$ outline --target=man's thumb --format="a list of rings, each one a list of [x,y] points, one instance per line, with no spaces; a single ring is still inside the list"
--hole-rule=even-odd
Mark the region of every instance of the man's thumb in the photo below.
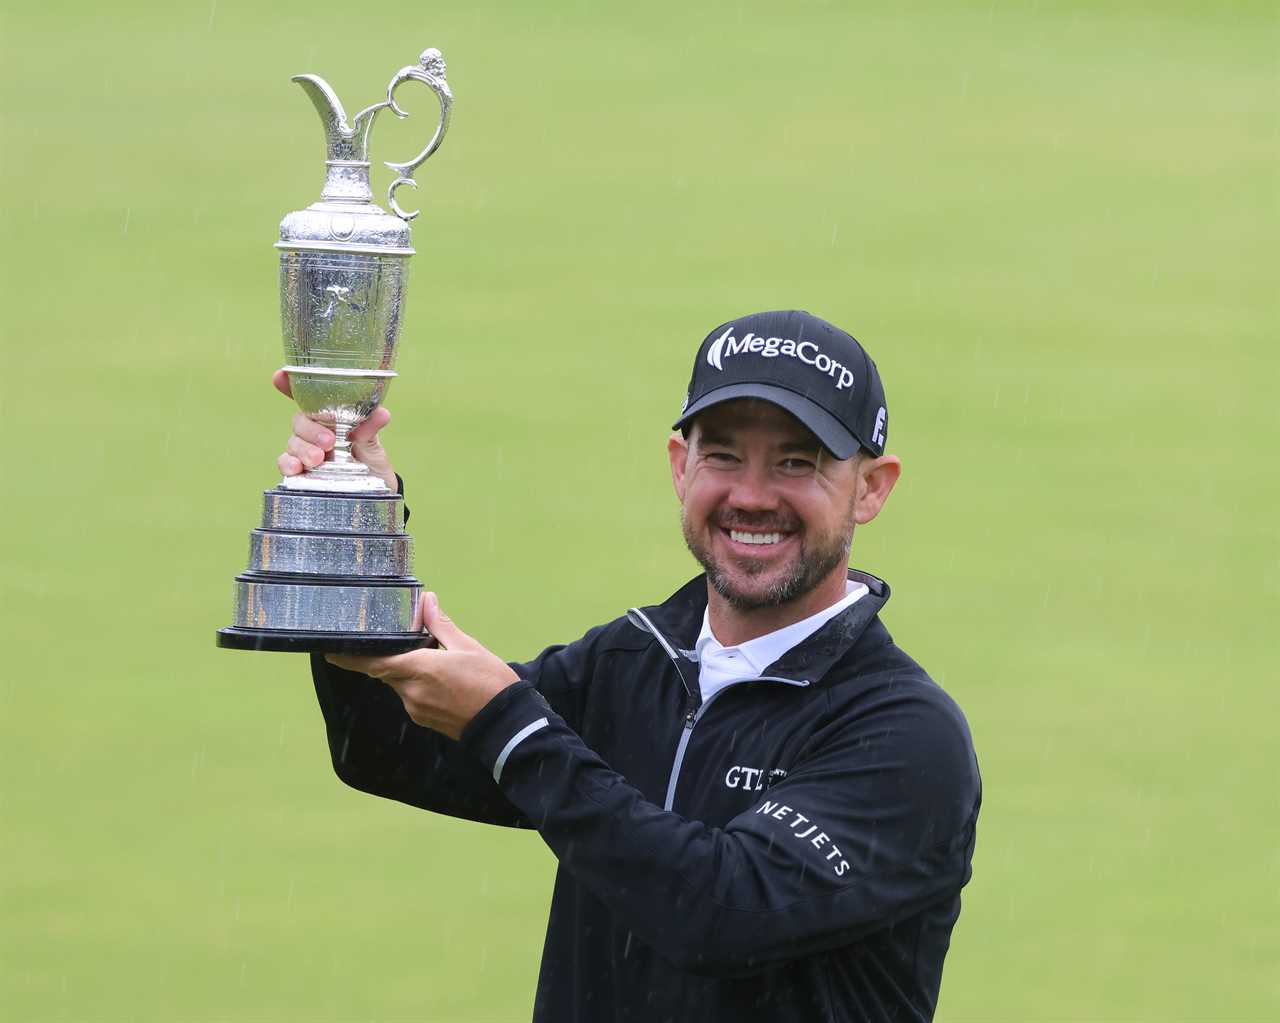
[[[384,406],[379,406],[362,422],[351,432],[350,437],[353,445],[370,450],[381,450],[381,445],[378,436],[380,430],[388,424],[391,418],[390,412]]]
[[[452,620],[442,609],[434,592],[428,591],[422,597],[422,615],[424,627],[432,634],[443,648],[451,650],[478,648],[479,644],[455,625]]]

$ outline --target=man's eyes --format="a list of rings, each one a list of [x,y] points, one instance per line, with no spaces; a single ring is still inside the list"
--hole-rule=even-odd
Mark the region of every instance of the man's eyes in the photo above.
[[[787,475],[803,475],[813,473],[816,469],[816,463],[812,459],[801,457],[788,457],[780,460],[777,464],[779,471]],[[737,455],[727,451],[709,451],[704,453],[704,459],[713,464],[726,467],[735,466],[741,462]]]

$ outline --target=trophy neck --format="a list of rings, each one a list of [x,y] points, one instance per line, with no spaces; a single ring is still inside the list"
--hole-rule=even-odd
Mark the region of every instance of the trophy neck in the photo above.
[[[370,165],[369,161],[334,159],[326,160],[326,181],[321,196],[322,200],[352,203],[372,203],[373,197],[370,182]]]

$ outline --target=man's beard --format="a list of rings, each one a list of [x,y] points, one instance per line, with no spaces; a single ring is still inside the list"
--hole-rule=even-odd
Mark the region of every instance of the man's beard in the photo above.
[[[682,530],[688,549],[704,569],[711,584],[732,608],[739,611],[750,611],[782,605],[808,593],[838,567],[847,566],[851,546],[854,521],[851,505],[847,526],[841,533],[824,538],[810,546],[808,532],[802,540],[800,552],[783,575],[761,591],[745,592],[735,586],[730,572],[715,560],[709,548],[703,545],[694,534],[684,510],[681,514]],[[751,521],[748,516],[735,515],[730,523],[719,523],[713,519],[709,528],[747,528],[765,530],[786,528],[770,516],[761,517],[761,521]],[[757,575],[772,567],[758,564],[739,569],[749,577]]]

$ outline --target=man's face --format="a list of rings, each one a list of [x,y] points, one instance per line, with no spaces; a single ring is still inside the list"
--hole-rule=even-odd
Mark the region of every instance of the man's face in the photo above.
[[[674,482],[682,503],[682,527],[689,549],[704,568],[713,587],[731,606],[743,611],[783,604],[807,593],[847,565],[860,488],[858,456],[842,461],[835,459],[799,421],[772,403],[743,398],[718,405],[697,416],[687,442],[673,437],[670,447]]]

